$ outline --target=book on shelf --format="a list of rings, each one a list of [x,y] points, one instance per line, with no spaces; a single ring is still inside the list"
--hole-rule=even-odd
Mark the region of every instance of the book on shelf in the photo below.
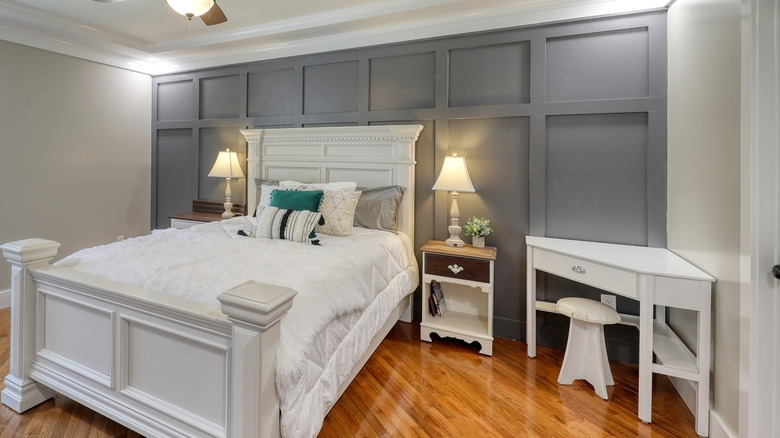
[[[438,311],[435,296],[432,294],[430,294],[428,302],[429,302],[429,309],[430,313],[433,317],[437,316]]]
[[[437,312],[439,316],[443,316],[446,314],[447,310],[445,299],[443,294],[443,290],[441,284],[435,280],[431,280],[431,294],[435,299],[437,306]]]

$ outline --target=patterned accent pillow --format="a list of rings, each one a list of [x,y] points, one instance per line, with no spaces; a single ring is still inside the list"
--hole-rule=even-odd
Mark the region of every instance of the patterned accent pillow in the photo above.
[[[314,229],[321,217],[321,213],[304,210],[298,211],[287,209],[281,209],[269,206],[257,209],[257,225],[255,229],[254,237],[261,238],[282,239],[309,244],[319,245],[319,240],[311,239],[310,235]]]
[[[263,179],[255,178],[255,187],[256,201],[255,205],[257,206],[261,205],[262,199],[262,186],[279,186],[279,180],[267,180]],[[268,202],[270,201],[270,190],[268,193],[268,198],[263,206],[268,206]]]
[[[324,190],[322,200],[318,209],[322,213],[325,223],[317,228],[317,232],[337,236],[351,236],[353,228],[353,221],[357,204],[361,194],[361,191],[349,192],[338,190]]]

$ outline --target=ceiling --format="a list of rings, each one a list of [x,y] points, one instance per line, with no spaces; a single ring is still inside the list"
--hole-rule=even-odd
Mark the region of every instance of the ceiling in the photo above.
[[[297,55],[470,32],[511,27],[537,23],[656,9],[668,6],[671,0],[217,0],[229,21],[208,27],[198,17],[190,21],[173,11],[164,0],[130,0],[107,2],[88,0],[0,0],[0,39],[56,52],[149,74],[162,74]]]

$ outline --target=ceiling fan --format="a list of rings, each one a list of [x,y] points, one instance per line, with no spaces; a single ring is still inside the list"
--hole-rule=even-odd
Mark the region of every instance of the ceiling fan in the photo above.
[[[199,16],[207,26],[219,24],[228,21],[224,13],[216,2],[216,0],[165,0],[168,5],[176,12],[187,17],[190,21],[194,17]],[[100,2],[109,3],[125,1],[126,0],[94,0]]]

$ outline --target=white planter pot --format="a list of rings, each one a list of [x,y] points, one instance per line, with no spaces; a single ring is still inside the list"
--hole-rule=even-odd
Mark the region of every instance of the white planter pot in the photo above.
[[[485,245],[485,237],[478,237],[472,236],[472,246],[478,248],[483,248]]]

